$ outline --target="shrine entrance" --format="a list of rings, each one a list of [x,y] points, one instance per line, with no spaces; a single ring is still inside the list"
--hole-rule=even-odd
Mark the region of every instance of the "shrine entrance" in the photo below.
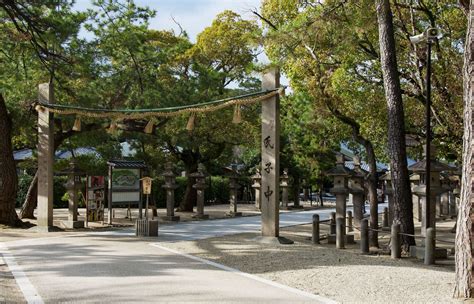
[[[76,115],[75,127],[80,125],[79,116],[86,116],[101,118],[115,117],[135,119],[140,118],[151,119],[144,131],[153,127],[152,121],[153,117],[171,117],[181,115],[190,114],[190,119],[187,127],[192,127],[193,117],[198,113],[208,113],[230,107],[236,107],[236,113],[240,113],[240,106],[260,103],[262,104],[261,125],[262,130],[261,137],[261,187],[262,191],[261,208],[262,225],[261,229],[262,237],[268,237],[272,238],[279,237],[280,171],[280,103],[279,96],[285,88],[280,87],[280,75],[278,68],[270,68],[262,75],[262,91],[226,99],[179,107],[158,109],[122,110],[94,109],[55,104],[53,85],[49,83],[39,84],[38,104],[36,108],[38,115],[38,219],[38,231],[51,231],[53,224],[53,175],[54,153],[54,128],[53,115]],[[112,217],[112,205],[108,205],[109,225]],[[115,198],[110,193],[108,200],[113,203]],[[114,128],[115,123],[111,123],[110,129]]]

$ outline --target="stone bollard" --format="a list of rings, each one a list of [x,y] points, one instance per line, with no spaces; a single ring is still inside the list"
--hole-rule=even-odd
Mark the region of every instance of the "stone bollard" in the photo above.
[[[313,218],[312,225],[312,243],[315,244],[320,244],[320,237],[319,216],[318,214],[314,214],[312,218]]]
[[[361,228],[360,237],[361,237],[360,241],[361,251],[363,254],[367,254],[370,252],[369,249],[369,227],[368,219],[363,219],[361,222]]]
[[[336,248],[339,249],[344,249],[345,247],[344,240],[345,236],[344,229],[344,225],[345,219],[340,217],[336,219]]]
[[[389,209],[386,207],[385,207],[383,212],[382,227],[384,228],[388,228],[389,226]]]
[[[353,221],[352,212],[350,211],[347,212],[346,225],[346,233],[349,233],[354,231],[353,226]]]
[[[331,212],[330,225],[330,234],[336,234],[336,214],[335,212]]]
[[[431,265],[435,263],[435,230],[432,228],[427,228],[426,233],[425,245],[425,249],[424,264],[427,265]]]
[[[400,234],[400,225],[398,224],[394,224],[392,225],[391,234],[391,258],[393,259],[397,259],[401,257],[401,253]]]

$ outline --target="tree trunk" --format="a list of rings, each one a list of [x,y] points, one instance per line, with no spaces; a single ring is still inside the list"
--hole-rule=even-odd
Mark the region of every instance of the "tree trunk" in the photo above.
[[[20,214],[20,218],[23,219],[25,218],[34,219],[34,211],[37,205],[38,175],[38,174],[37,170],[34,176],[34,177],[29,186],[28,191],[21,209]]]
[[[468,25],[465,46],[463,79],[464,85],[464,127],[463,150],[463,157],[460,204],[456,227],[457,225],[455,245],[455,285],[453,297],[457,298],[468,298],[472,297],[472,265],[473,267],[472,258],[472,208],[472,182],[473,174],[472,170],[473,160],[473,106],[472,102],[474,93],[472,84],[474,79],[474,51],[474,1],[471,1],[470,8],[467,3],[464,4],[468,15]]]
[[[378,230],[378,210],[377,187],[378,181],[377,177],[376,158],[372,143],[370,141],[366,141],[364,145],[367,155],[367,162],[369,166],[369,174],[367,183],[368,187],[368,191],[370,206],[370,227],[373,229]],[[375,247],[379,247],[378,240],[378,232],[371,230],[369,233],[369,242],[370,246]]]
[[[407,164],[405,134],[404,113],[401,89],[398,70],[392,14],[389,0],[375,0],[378,20],[381,64],[388,112],[388,150],[391,161],[391,170],[393,190],[394,212],[394,223],[400,224],[401,233],[414,234],[413,212],[411,191]],[[408,251],[410,245],[415,245],[415,241],[413,237],[402,235],[401,240],[402,251]]]
[[[12,122],[7,110],[4,98],[2,94],[0,94],[0,169],[0,224],[3,224],[11,226],[17,225],[22,222],[18,218],[15,208],[16,196],[17,195],[18,179],[16,169],[16,165],[14,160],[11,139]]]

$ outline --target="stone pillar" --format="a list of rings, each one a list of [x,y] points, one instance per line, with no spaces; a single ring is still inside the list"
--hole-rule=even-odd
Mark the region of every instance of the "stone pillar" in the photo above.
[[[65,185],[68,195],[68,221],[63,221],[63,225],[67,228],[71,229],[84,227],[84,221],[78,221],[78,200],[79,198],[77,192],[81,189],[83,185],[81,181],[80,173],[74,161],[71,161],[69,170],[68,171],[68,180]]]
[[[261,210],[261,177],[260,170],[257,169],[257,170],[256,174],[252,176],[253,183],[251,187],[255,189],[255,207],[259,210]]]
[[[41,108],[38,112],[38,174],[37,221],[37,229],[40,231],[50,231],[53,225],[53,175],[54,153],[54,128],[53,115],[47,108]],[[41,103],[54,103],[54,98],[53,83],[44,83],[39,85],[39,91],[38,98]]]
[[[203,172],[203,166],[200,164],[198,168],[198,172],[191,174],[190,177],[196,178],[196,182],[193,186],[194,190],[195,188],[197,192],[197,214],[192,218],[203,219],[208,219],[210,215],[204,214],[204,191],[207,187],[205,180],[206,175]]]
[[[280,187],[282,192],[281,209],[285,210],[289,210],[289,192],[288,194],[289,182],[288,170],[286,167],[283,171],[283,175],[281,176],[280,177]]]
[[[180,221],[180,216],[175,216],[174,212],[175,202],[175,189],[179,187],[176,184],[176,176],[173,171],[173,163],[166,163],[165,167],[165,171],[162,175],[165,179],[165,184],[161,187],[166,190],[166,216],[162,219],[169,221]]]
[[[238,208],[237,203],[237,198],[238,188],[239,190],[240,186],[238,183],[238,176],[235,171],[237,167],[233,166],[232,171],[232,172],[229,176],[229,188],[230,194],[229,198],[230,208],[229,213],[228,211],[227,216],[236,217],[242,216],[242,213],[237,211]]]
[[[261,188],[263,193],[261,209],[262,225],[262,236],[267,237],[279,237],[279,197],[280,189],[279,185],[280,163],[280,104],[279,95],[275,95],[262,103],[262,144],[261,148],[262,162],[262,175]],[[262,86],[262,90],[272,90],[280,87],[280,74],[278,68],[271,68],[263,75]]]

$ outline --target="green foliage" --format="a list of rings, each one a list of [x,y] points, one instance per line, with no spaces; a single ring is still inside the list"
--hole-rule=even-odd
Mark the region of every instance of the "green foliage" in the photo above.
[[[28,174],[23,173],[18,175],[18,194],[16,200],[16,208],[20,208],[24,201],[26,197],[30,184],[34,177]]]

